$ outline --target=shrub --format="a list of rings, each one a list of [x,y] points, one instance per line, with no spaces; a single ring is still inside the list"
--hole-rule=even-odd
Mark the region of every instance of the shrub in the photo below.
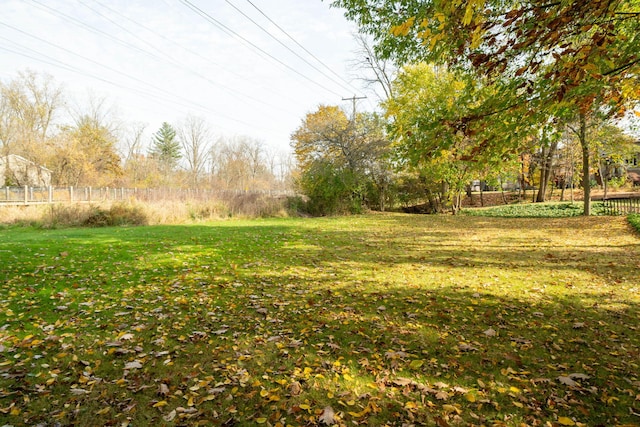
[[[640,214],[632,214],[628,216],[628,220],[630,224],[634,227],[637,232],[640,233]]]
[[[107,207],[92,205],[87,205],[77,204],[71,205],[55,204],[51,205],[47,216],[45,216],[42,226],[48,228],[87,226],[92,227],[117,226],[130,225],[146,225],[149,221],[146,213],[142,206],[125,203],[118,203]]]
[[[108,220],[106,225],[113,226],[120,226],[124,225],[135,226],[147,225],[149,221],[146,213],[144,209],[141,205],[137,205],[126,203],[119,203],[111,206],[107,216]]]
[[[302,191],[308,198],[305,204],[306,213],[315,216],[320,216],[340,214],[359,213],[364,209],[364,197],[363,178],[347,168],[335,165],[328,161],[318,160],[313,163],[309,169],[304,171],[298,183]]]

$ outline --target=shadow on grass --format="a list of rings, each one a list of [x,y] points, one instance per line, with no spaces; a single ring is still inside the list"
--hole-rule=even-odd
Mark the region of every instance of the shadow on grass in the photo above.
[[[600,220],[502,220],[437,217],[421,219],[397,215],[346,219],[267,221],[238,224],[86,230],[58,230],[39,235],[12,234],[13,240],[0,243],[0,259],[6,266],[1,304],[15,313],[4,317],[1,344],[10,363],[2,363],[0,405],[14,424],[35,424],[58,418],[63,425],[116,424],[160,424],[206,422],[215,425],[252,425],[257,423],[315,425],[328,405],[343,422],[376,425],[388,423],[431,424],[539,423],[571,420],[589,425],[610,425],[637,422],[639,339],[637,277],[640,248],[636,237],[610,240],[601,235],[606,223]],[[136,361],[142,367],[125,369]]]

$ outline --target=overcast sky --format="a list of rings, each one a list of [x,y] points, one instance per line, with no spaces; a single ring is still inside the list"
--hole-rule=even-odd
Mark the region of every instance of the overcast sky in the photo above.
[[[164,120],[176,125],[189,114],[205,118],[215,134],[225,136],[244,135],[260,140],[277,150],[286,150],[289,146],[289,136],[300,124],[305,115],[321,104],[351,106],[341,98],[364,95],[360,85],[349,70],[358,50],[353,37],[356,28],[343,17],[342,11],[330,8],[327,1],[311,0],[0,0],[0,79],[5,83],[16,77],[19,71],[27,69],[53,76],[56,82],[62,84],[72,103],[85,103],[89,92],[115,107],[119,118],[124,121],[146,123],[148,135],[156,131]],[[372,109],[373,100],[360,101],[359,109]]]

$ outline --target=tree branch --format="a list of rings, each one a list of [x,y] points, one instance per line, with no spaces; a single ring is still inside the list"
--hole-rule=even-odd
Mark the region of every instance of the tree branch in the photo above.
[[[603,76],[608,76],[617,74],[626,70],[627,69],[640,62],[640,58],[638,58],[634,60],[618,67],[611,70],[603,74]]]

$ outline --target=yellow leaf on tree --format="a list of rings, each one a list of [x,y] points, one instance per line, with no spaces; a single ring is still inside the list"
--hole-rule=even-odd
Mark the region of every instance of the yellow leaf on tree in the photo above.
[[[481,26],[477,26],[472,33],[471,37],[471,41],[470,48],[474,49],[478,48],[482,40],[482,36],[484,35],[484,31]]]
[[[466,7],[465,14],[463,18],[462,25],[466,26],[470,24],[473,18],[474,13],[473,2],[469,2]]]
[[[403,23],[399,25],[393,26],[391,29],[392,34],[397,37],[400,36],[407,36],[415,21],[415,17],[410,17],[408,20]]]

